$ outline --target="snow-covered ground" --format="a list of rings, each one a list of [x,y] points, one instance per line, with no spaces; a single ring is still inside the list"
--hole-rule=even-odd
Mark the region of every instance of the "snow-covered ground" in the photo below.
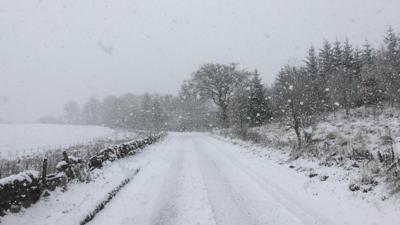
[[[307,177],[284,164],[276,163],[287,157],[278,151],[264,148],[256,152],[252,149],[233,144],[225,140],[200,133],[178,133],[170,135],[162,142],[149,147],[139,154],[111,164],[101,171],[97,171],[95,180],[88,184],[71,184],[67,192],[54,192],[50,197],[19,213],[6,216],[2,220],[3,224],[12,225],[30,224],[34,225],[67,224],[78,224],[112,188],[116,186],[139,167],[140,171],[133,180],[120,191],[116,196],[90,223],[94,225],[110,224],[165,225],[171,224],[178,225],[211,225],[218,224],[227,225],[264,224],[289,225],[302,224],[344,224],[353,225],[400,224],[399,204],[395,204],[395,198],[384,201],[368,201],[344,188],[343,184],[332,179],[321,181]]]
[[[390,198],[399,198],[399,181],[394,179],[398,167],[391,167],[400,157],[400,130],[399,111],[392,110],[374,116],[363,108],[352,110],[352,115],[348,116],[341,112],[329,115],[322,121],[317,122],[312,129],[312,144],[303,147],[301,152],[296,151],[297,137],[293,129],[281,123],[269,123],[259,127],[249,128],[246,133],[238,129],[215,130],[216,134],[232,138],[234,142],[252,149],[253,152],[263,158],[266,153],[279,155],[281,159],[277,161],[308,177],[313,177],[310,181],[315,182],[326,179],[325,183],[337,183],[341,186],[340,190],[346,190],[352,194],[371,202],[381,201]],[[381,160],[380,155],[385,159],[390,158],[389,162]],[[237,138],[247,140],[242,141]]]
[[[325,119],[316,123],[312,129],[312,139],[319,149],[325,149],[330,152],[339,152],[350,156],[354,150],[360,150],[369,152],[376,157],[378,151],[384,153],[393,146],[395,154],[400,157],[400,121],[399,116],[400,112],[394,113],[385,112],[377,116],[367,115],[363,115],[363,108],[354,110],[353,115],[346,117],[343,113],[339,112],[330,115]],[[250,129],[259,134],[264,142],[275,147],[287,147],[296,143],[297,139],[293,129],[278,123],[270,123],[260,127]]]
[[[2,158],[11,159],[16,157],[57,148],[79,144],[85,144],[92,141],[109,137],[113,137],[113,135],[120,135],[122,134],[117,134],[115,130],[109,128],[97,126],[58,125],[52,124],[0,124],[0,159]]]

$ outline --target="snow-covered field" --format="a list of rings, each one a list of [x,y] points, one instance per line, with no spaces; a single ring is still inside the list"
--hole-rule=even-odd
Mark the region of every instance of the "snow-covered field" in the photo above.
[[[149,147],[140,154],[111,164],[101,171],[97,171],[95,180],[88,184],[70,184],[68,192],[54,192],[48,198],[17,214],[8,215],[2,219],[3,224],[12,225],[30,224],[35,225],[66,224],[79,224],[97,203],[106,197],[108,192],[125,178],[130,176],[139,167],[140,171],[133,180],[120,191],[116,196],[89,224],[98,225],[106,224],[169,225],[212,225],[219,224],[223,225],[268,224],[284,225],[307,224],[323,224],[374,225],[378,224],[395,225],[400,224],[400,209],[393,199],[385,200],[369,200],[348,190],[346,185],[332,178],[322,181],[317,177],[311,178],[291,168],[285,163],[279,163],[288,156],[273,149],[263,148],[253,149],[233,144],[226,140],[199,133],[177,133],[170,135],[162,142]],[[338,168],[341,174],[345,171]]]
[[[58,125],[51,124],[0,124],[0,159],[3,158],[9,159],[25,155],[32,154],[57,148],[79,144],[83,144],[103,138],[112,137],[117,134],[115,130],[109,128],[97,126]]]

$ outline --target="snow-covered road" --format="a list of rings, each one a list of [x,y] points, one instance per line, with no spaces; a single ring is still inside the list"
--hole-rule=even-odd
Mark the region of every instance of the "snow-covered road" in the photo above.
[[[364,207],[360,208],[347,199],[341,200],[327,193],[322,193],[317,196],[307,192],[304,186],[305,178],[285,167],[256,159],[253,155],[243,154],[241,147],[225,142],[204,134],[194,133],[187,134],[171,134],[163,144],[159,146],[157,157],[147,165],[143,167],[137,177],[119,193],[116,197],[90,224],[95,225],[124,224],[147,225],[164,225],[219,224],[223,225],[288,224],[292,225],[299,224],[387,224],[394,221],[382,215],[374,208]]]
[[[93,181],[87,184],[81,183],[71,184],[67,192],[53,192],[52,195],[18,214],[12,214],[2,218],[1,224],[14,225],[30,224],[35,225],[77,225],[108,193],[113,188],[139,168],[140,172],[99,212],[89,224],[96,225],[251,225],[342,224],[355,225],[400,224],[397,210],[386,202],[369,203],[347,190],[346,186],[339,185],[333,180],[318,182],[289,168],[287,164],[282,165],[253,153],[248,149],[203,133],[171,133],[161,142],[146,148],[140,154],[111,163],[98,172]],[[267,148],[264,154],[268,154]]]

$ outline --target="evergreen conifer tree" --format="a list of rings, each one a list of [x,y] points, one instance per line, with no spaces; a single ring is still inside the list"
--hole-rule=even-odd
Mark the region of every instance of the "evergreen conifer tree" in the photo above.
[[[261,125],[269,117],[268,108],[265,92],[264,86],[262,85],[260,77],[258,72],[257,69],[254,73],[250,83],[249,97],[249,101],[247,113],[249,120],[250,126],[254,126]]]

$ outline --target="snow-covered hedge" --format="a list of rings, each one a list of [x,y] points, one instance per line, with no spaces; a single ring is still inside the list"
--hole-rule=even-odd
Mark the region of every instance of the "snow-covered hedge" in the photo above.
[[[80,181],[84,181],[88,180],[88,175],[91,170],[102,167],[104,162],[111,161],[131,155],[135,154],[138,150],[143,148],[148,145],[153,144],[166,134],[163,133],[155,135],[151,135],[141,140],[136,140],[106,148],[101,151],[87,161],[72,156],[68,156],[64,151],[64,159],[56,164],[57,172],[44,176],[39,176],[39,172],[30,170],[22,172],[21,173],[0,179],[0,216],[2,216],[9,211],[11,212],[15,212],[19,211],[21,207],[28,207],[39,199],[42,194],[48,194],[48,190],[52,191],[58,187],[62,187],[65,189],[66,185],[70,180],[77,179]]]

